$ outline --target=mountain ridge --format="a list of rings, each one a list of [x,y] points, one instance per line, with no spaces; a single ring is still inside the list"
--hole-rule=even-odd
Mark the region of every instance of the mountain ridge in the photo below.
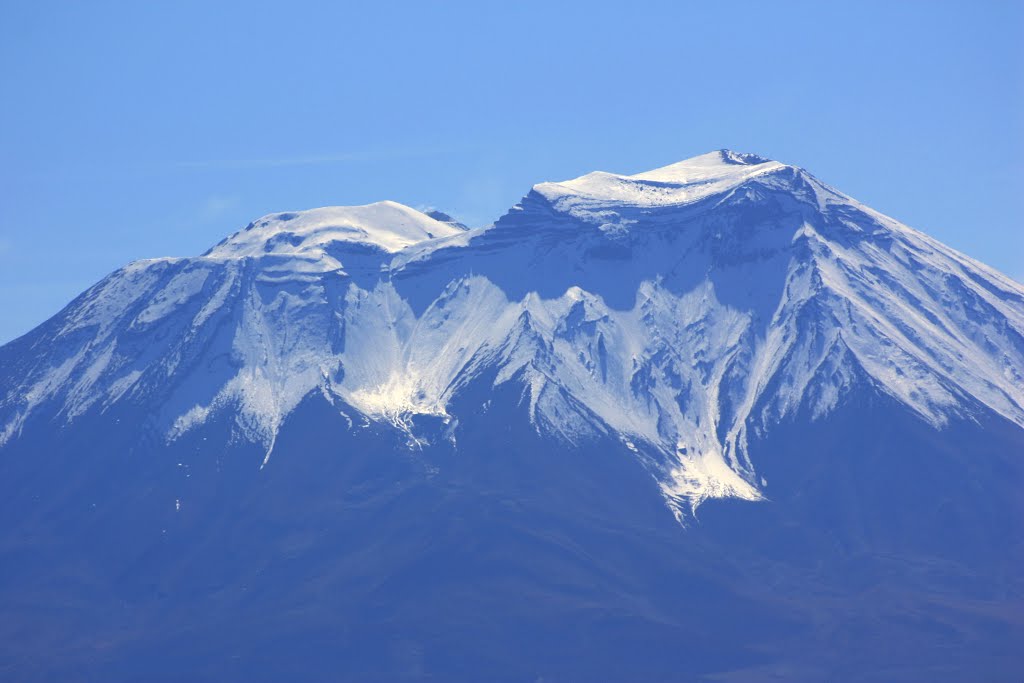
[[[267,215],[201,257],[137,260],[98,282],[39,327],[0,350],[0,676],[21,681],[479,681],[852,680],[893,683],[1017,680],[1022,669],[1024,533],[1024,287],[858,202],[801,170],[722,150],[653,172],[661,179],[602,174],[527,195],[493,224],[475,230],[392,203]]]
[[[1024,426],[1024,288],[910,228],[868,209],[798,168],[723,149],[630,177],[599,172],[561,183],[541,183],[492,226],[467,231],[394,202],[267,215],[197,258],[138,261],[104,279],[64,311],[51,344],[94,330],[70,355],[37,361],[0,399],[0,446],[17,435],[28,413],[57,400],[55,416],[70,422],[97,401],[102,407],[135,394],[167,393],[160,385],[179,375],[196,392],[165,396],[161,429],[170,442],[223,411],[234,412],[241,435],[264,446],[268,465],[281,422],[310,392],[321,392],[343,412],[408,430],[414,415],[459,422],[446,405],[474,375],[493,366],[496,386],[511,381],[523,388],[535,427],[567,441],[609,430],[634,448],[653,448],[666,461],[652,472],[681,520],[709,497],[762,500],[766,485],[746,453],[749,430],[762,432],[814,396],[817,417],[829,411],[862,373],[938,429],[952,416],[970,414],[968,397]],[[118,343],[147,333],[173,340],[162,358],[148,352],[149,362],[121,354]],[[178,364],[210,359],[200,380]],[[945,292],[958,287],[959,310]]]

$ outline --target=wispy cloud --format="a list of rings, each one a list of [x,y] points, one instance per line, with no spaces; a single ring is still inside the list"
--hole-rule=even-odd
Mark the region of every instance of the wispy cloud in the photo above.
[[[357,161],[365,158],[365,156],[354,154],[295,157],[241,159],[218,159],[183,161],[178,162],[174,165],[183,168],[214,168],[239,169],[323,165]]]
[[[208,221],[217,219],[241,204],[241,198],[236,195],[214,195],[207,198],[200,207],[200,219]]]
[[[252,169],[328,165],[345,163],[377,161],[438,155],[446,150],[436,147],[421,147],[419,148],[390,149],[332,154],[287,156],[237,159],[204,159],[179,161],[174,164],[177,168],[191,169]]]

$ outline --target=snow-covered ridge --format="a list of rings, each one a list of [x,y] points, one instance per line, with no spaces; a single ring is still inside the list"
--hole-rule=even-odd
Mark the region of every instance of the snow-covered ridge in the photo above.
[[[235,258],[270,254],[320,256],[331,243],[344,242],[368,245],[391,253],[425,240],[458,234],[462,231],[450,222],[442,221],[404,205],[389,200],[361,206],[327,207],[295,212],[273,214],[260,218],[209,251],[207,255],[216,258]]]
[[[660,207],[691,203],[712,195],[720,194],[753,178],[786,167],[782,164],[752,155],[720,150],[646,172],[630,175],[622,175],[598,171],[567,181],[542,183],[534,186],[534,190],[564,210],[571,211],[579,207],[593,208],[598,207],[606,208],[618,204],[639,207]]]
[[[1024,286],[863,205],[796,168],[751,155],[720,151],[630,177],[595,172],[565,183],[543,183],[492,228],[471,231],[392,202],[266,216],[198,258],[138,261],[104,279],[52,320],[0,352],[0,448],[38,412],[69,422],[122,401],[151,402],[170,440],[212,419],[233,419],[242,435],[264,446],[269,464],[278,429],[303,398],[315,392],[345,413],[411,430],[414,416],[427,414],[456,425],[452,398],[483,377],[520,386],[533,427],[555,438],[581,443],[595,434],[613,434],[649,466],[674,510],[688,512],[708,497],[758,499],[770,495],[750,455],[749,442],[793,415],[825,416],[854,391],[884,391],[936,429],[983,408],[1024,427]]]

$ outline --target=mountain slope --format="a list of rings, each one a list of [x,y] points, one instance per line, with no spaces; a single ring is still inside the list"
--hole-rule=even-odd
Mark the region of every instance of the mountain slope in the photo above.
[[[137,261],[108,276],[34,331],[0,349],[0,556],[5,558],[0,603],[14,648],[0,651],[0,669],[15,677],[67,677],[80,668],[101,679],[153,678],[157,660],[169,678],[267,680],[294,677],[352,680],[534,680],[663,680],[667,677],[920,680],[920,661],[933,661],[932,680],[961,680],[966,672],[1009,681],[1019,662],[1021,533],[1024,436],[1024,287],[786,164],[723,150],[637,175],[593,173],[571,181],[539,184],[493,225],[476,230],[390,202],[277,214],[259,219],[199,257]],[[48,633],[59,633],[60,660],[43,666]]]
[[[935,427],[972,411],[972,400],[1024,426],[1024,292],[1020,285],[831,189],[801,170],[752,156],[721,151],[633,177],[599,173],[562,183],[542,183],[490,229],[465,232],[395,203],[285,214],[261,219],[198,258],[138,262],[104,280],[21,345],[47,349],[9,373],[0,440],[17,434],[26,416],[43,405],[61,420],[70,421],[94,404],[104,408],[127,396],[159,401],[158,427],[171,441],[220,410],[237,411],[238,431],[270,452],[282,420],[311,391],[336,399],[340,412],[403,425],[413,415],[452,417],[445,407],[460,387],[491,367],[499,384],[514,377],[526,389],[535,426],[570,441],[582,433],[613,431],[626,441],[657,451],[655,473],[671,503],[691,511],[707,497],[732,496],[756,500],[767,494],[746,449],[750,429],[762,431],[810,401],[816,417],[827,413],[850,387],[854,367]]]

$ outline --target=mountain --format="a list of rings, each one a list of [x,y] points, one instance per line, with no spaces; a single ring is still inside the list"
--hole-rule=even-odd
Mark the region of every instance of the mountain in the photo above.
[[[829,187],[804,170],[752,155],[723,150],[632,176],[595,172],[567,182],[541,183],[491,226],[469,230],[438,211],[425,214],[393,202],[276,214],[259,219],[198,257],[135,261],[93,286],[46,323],[0,349],[0,631],[0,671],[15,679],[320,680],[1013,680],[1022,665],[1024,536],[1024,286]]]

